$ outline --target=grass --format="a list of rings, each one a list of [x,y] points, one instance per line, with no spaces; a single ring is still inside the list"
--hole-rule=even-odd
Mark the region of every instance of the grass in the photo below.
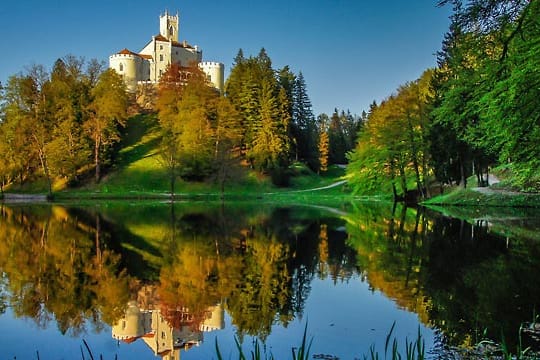
[[[429,205],[452,205],[454,206],[507,207],[540,208],[540,194],[520,193],[505,191],[489,191],[485,193],[469,189],[456,188],[448,192],[427,200],[422,204]]]
[[[384,358],[380,353],[375,350],[375,344],[370,347],[369,354],[363,356],[364,360],[375,360],[384,359],[399,360],[403,359],[410,360],[425,360],[425,341],[423,340],[419,327],[415,341],[411,341],[405,338],[405,354],[403,355],[398,349],[398,339],[392,335],[396,324],[395,321],[386,337],[384,351]]]
[[[122,141],[115,166],[102,180],[99,184],[90,183],[79,188],[71,189],[66,189],[55,194],[57,200],[108,199],[158,199],[162,199],[169,196],[170,186],[168,177],[164,168],[159,160],[158,149],[160,138],[159,128],[155,117],[148,115],[140,115],[129,119]],[[290,187],[280,188],[272,185],[269,176],[262,175],[258,172],[246,170],[243,177],[225,185],[226,197],[230,199],[266,197],[270,194],[274,195],[300,190],[326,186],[339,180],[344,174],[344,169],[334,166],[321,176],[315,174],[303,164],[297,162],[291,166],[292,179]],[[194,198],[202,200],[219,199],[220,191],[218,184],[211,182],[189,182],[178,179],[175,192],[179,198]],[[328,196],[335,195],[343,195],[342,189],[339,187],[315,193]],[[302,194],[302,197],[310,194]]]
[[[384,356],[375,350],[375,345],[370,346],[369,354],[363,356],[363,360],[377,360],[381,359],[390,360],[425,360],[425,342],[422,336],[419,327],[416,339],[412,342],[405,338],[405,355],[399,351],[398,341],[393,334],[395,327],[395,321],[386,337],[384,352]],[[246,354],[237,338],[235,336],[235,343],[237,348],[239,360],[274,360],[274,355],[267,353],[257,340],[254,342],[253,349]],[[312,337],[308,343],[307,336],[307,324],[306,324],[301,342],[299,348],[291,348],[291,360],[308,360],[313,340]],[[216,355],[218,360],[223,360],[224,358],[220,350],[218,342],[216,337],[215,348]]]
[[[94,183],[90,173],[86,183],[76,188],[68,188],[65,181],[57,180],[53,188],[56,201],[65,202],[104,199],[162,199],[169,198],[170,185],[166,170],[159,160],[159,143],[161,139],[158,122],[154,115],[138,115],[129,119],[124,130],[115,162],[98,184]],[[349,196],[344,186],[310,192],[292,193],[303,190],[324,187],[340,180],[345,173],[344,169],[333,165],[321,176],[314,173],[301,163],[295,163],[290,166],[291,177],[290,186],[283,188],[274,186],[271,182],[270,177],[246,168],[242,177],[225,185],[225,197],[230,200],[247,199],[275,198],[277,202],[302,202],[307,198],[320,197],[322,202],[326,202],[334,197],[342,198]],[[178,179],[175,192],[180,199],[184,198],[204,200],[219,200],[221,195],[219,185],[213,182],[189,182]],[[31,194],[45,193],[47,188],[45,179],[37,178],[22,185],[12,185],[7,191]]]
[[[252,349],[247,356],[240,343],[236,337],[234,338],[238,353],[238,359],[241,360],[274,360],[275,358],[271,353],[267,354],[265,349],[260,347],[261,346],[258,340],[255,340],[253,347],[253,351]],[[308,360],[313,340],[313,337],[307,343],[307,322],[303,334],[301,345],[297,348],[291,348],[292,356],[292,360]],[[221,353],[218,342],[216,337],[215,345],[215,349],[218,360],[223,360],[224,358]]]

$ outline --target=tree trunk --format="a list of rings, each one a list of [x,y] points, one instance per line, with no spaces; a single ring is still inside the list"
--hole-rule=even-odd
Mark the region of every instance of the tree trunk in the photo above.
[[[467,180],[466,180],[464,164],[463,158],[461,155],[459,159],[460,173],[460,185],[464,188],[468,187],[467,186]]]
[[[48,187],[48,193],[47,197],[49,200],[52,199],[52,184],[45,154],[44,154],[43,150],[40,149],[38,153],[42,167],[43,170],[47,181]]]
[[[170,181],[170,191],[171,201],[173,201],[174,203],[175,185],[176,175],[175,171],[175,167],[173,166],[172,170],[171,168]]]
[[[96,137],[95,142],[94,154],[95,168],[95,182],[98,183],[99,183],[100,179],[100,161],[99,157],[100,143],[100,139]]]
[[[417,187],[418,193],[422,198],[425,198],[423,187],[424,187],[420,175],[418,157],[416,146],[414,138],[413,128],[410,116],[407,116],[409,134],[409,138],[411,149],[413,165],[415,172]]]
[[[402,191],[404,198],[407,192],[407,183],[405,169],[400,163],[399,167],[399,171],[401,183]]]

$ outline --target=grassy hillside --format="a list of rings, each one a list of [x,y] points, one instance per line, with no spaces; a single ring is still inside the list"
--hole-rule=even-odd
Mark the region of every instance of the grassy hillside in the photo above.
[[[107,172],[100,183],[96,184],[91,180],[77,188],[61,188],[57,183],[56,198],[60,200],[67,199],[116,198],[168,197],[169,181],[164,166],[160,163],[159,150],[160,136],[158,124],[154,115],[138,115],[129,119],[119,146],[118,154],[114,165]],[[315,195],[332,197],[341,196],[348,196],[343,185],[311,192],[303,190],[325,187],[340,181],[345,172],[343,168],[335,166],[330,167],[329,171],[322,175],[315,174],[303,164],[297,162],[291,166],[291,182],[288,188],[280,188],[273,185],[269,177],[254,171],[244,168],[243,174],[234,181],[226,184],[225,189],[226,197],[256,197],[271,196],[279,199],[281,194],[288,199],[295,198],[300,201],[306,197]],[[220,194],[218,185],[211,181],[203,182],[188,182],[178,179],[176,186],[176,192],[179,196],[202,197],[214,197]]]

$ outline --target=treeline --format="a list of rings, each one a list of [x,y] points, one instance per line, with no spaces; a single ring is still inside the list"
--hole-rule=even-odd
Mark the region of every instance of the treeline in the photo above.
[[[467,178],[475,174],[479,185],[487,185],[489,169],[498,166],[509,174],[511,184],[525,191],[538,191],[540,184],[540,79],[538,60],[540,53],[540,6],[538,1],[485,1],[475,0],[468,2],[444,0],[439,5],[451,4],[453,8],[450,28],[444,39],[442,48],[438,54],[438,68],[428,70],[417,80],[401,86],[396,93],[378,104],[374,103],[369,111],[367,124],[362,132],[356,149],[350,156],[349,176],[354,189],[362,194],[382,189],[393,192],[396,197],[406,196],[412,189],[420,197],[429,196],[429,181],[436,179],[439,183],[467,185]]]
[[[33,65],[23,73],[11,76],[5,86],[1,88],[0,139],[0,189],[3,191],[5,185],[15,182],[24,183],[42,176],[46,179],[48,194],[52,194],[53,179],[62,178],[68,183],[77,183],[87,172],[94,171],[96,180],[99,181],[102,166],[112,160],[112,145],[120,139],[119,128],[127,119],[128,97],[122,78],[112,70],[105,70],[104,65],[96,60],[86,61],[71,55],[56,61],[50,73],[42,65]]]
[[[197,66],[184,68],[172,63],[157,85],[153,111],[157,118],[162,136],[158,159],[167,172],[172,193],[178,178],[190,181],[212,180],[221,184],[222,190],[226,181],[248,168],[270,175],[275,185],[287,186],[291,172],[288,167],[295,161],[305,162],[313,171],[325,172],[329,164],[347,162],[345,154],[354,148],[355,139],[363,118],[336,109],[330,117],[324,113],[315,118],[302,73],[294,74],[287,66],[278,70],[273,69],[271,59],[263,48],[256,57],[245,58],[241,49],[236,57],[223,95],[210,86],[205,75]],[[127,93],[121,77],[112,70],[105,70],[103,65],[95,60],[87,62],[72,55],[56,61],[50,72],[40,65],[34,65],[22,73],[12,76],[2,90],[0,101],[0,169],[1,191],[6,185],[17,183],[22,184],[44,178],[51,196],[54,182],[60,180],[69,185],[75,185],[88,180],[92,174],[96,182],[115,160],[116,144],[121,140],[128,115],[135,113],[135,97]]]

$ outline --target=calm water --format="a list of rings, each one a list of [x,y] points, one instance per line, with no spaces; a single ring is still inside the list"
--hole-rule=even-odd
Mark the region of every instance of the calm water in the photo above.
[[[79,208],[58,206],[2,206],[0,217],[0,359],[50,359],[82,359],[81,350],[88,359],[86,343],[96,358],[111,359],[214,359],[216,340],[225,358],[236,353],[235,337],[250,351],[256,338],[278,359],[290,359],[291,348],[299,345],[307,323],[307,336],[314,339],[311,353],[317,359],[357,359],[368,353],[373,343],[380,352],[393,322],[397,339],[416,339],[419,330],[434,358],[443,345],[464,346],[476,343],[483,332],[497,340],[503,331],[509,345],[513,345],[521,322],[531,321],[537,312],[540,298],[540,223],[538,213],[510,213],[472,224],[432,212],[376,203],[364,203],[340,209],[302,206],[281,208],[258,204],[150,204],[106,203]]]

